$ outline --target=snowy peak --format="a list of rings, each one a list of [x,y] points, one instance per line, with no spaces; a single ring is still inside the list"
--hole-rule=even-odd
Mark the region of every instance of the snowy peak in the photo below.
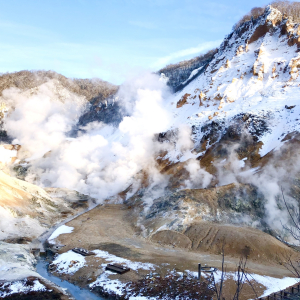
[[[264,17],[266,22],[271,22],[273,26],[275,26],[280,22],[281,22],[283,17],[281,12],[278,9],[274,8],[270,5],[268,5],[265,11]]]
[[[232,103],[239,99],[252,97],[256,94],[273,96],[276,91],[286,92],[288,88],[297,86],[300,63],[300,58],[298,54],[298,50],[300,38],[298,34],[300,29],[298,24],[291,23],[291,20],[282,16],[281,12],[274,8],[268,6],[265,11],[264,15],[256,19],[244,23],[230,34],[222,43],[219,50],[207,67],[205,71],[191,86],[197,86],[191,93],[190,86],[184,89],[181,97],[177,103],[177,108],[181,107],[185,104],[195,102],[196,98],[200,107],[209,107],[214,106],[218,109],[212,114],[215,116],[219,115],[225,105]],[[212,119],[211,115],[207,118]]]

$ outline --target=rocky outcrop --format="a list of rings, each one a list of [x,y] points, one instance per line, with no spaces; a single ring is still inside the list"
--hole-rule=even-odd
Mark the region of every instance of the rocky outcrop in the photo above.
[[[298,58],[294,58],[290,61],[289,65],[290,69],[290,73],[291,77],[290,80],[294,80],[297,79],[298,75],[299,75],[300,61],[300,57],[296,57]]]
[[[179,108],[186,104],[188,100],[189,96],[191,96],[191,94],[187,94],[186,92],[186,94],[182,96],[182,97],[177,103],[176,107]]]

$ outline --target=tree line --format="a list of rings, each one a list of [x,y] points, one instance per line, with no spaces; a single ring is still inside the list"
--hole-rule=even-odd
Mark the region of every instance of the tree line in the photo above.
[[[270,3],[271,6],[277,9],[284,15],[291,18],[293,22],[299,22],[300,20],[300,2],[282,1],[274,1]],[[252,19],[256,19],[262,15],[263,15],[265,10],[266,6],[261,6],[263,7],[256,7],[252,8],[250,12],[242,17],[233,27],[234,30],[244,23],[251,20]]]
[[[212,59],[212,57],[216,54],[218,49],[214,49],[210,50],[206,53],[198,56],[189,60],[185,60],[174,64],[170,64],[163,68],[158,71],[159,74],[163,73],[169,78],[168,85],[172,87],[174,89],[182,83],[188,79],[192,71],[202,66]]]
[[[102,80],[98,78],[88,79],[76,79],[68,78],[60,74],[53,71],[46,71],[40,70],[36,71],[22,70],[22,71],[10,73],[4,73],[0,75],[0,96],[4,90],[13,87],[15,87],[21,90],[26,90],[37,87],[46,82],[50,80],[56,79],[61,85],[70,91],[81,96],[84,96],[89,101],[96,98],[102,98],[99,100],[102,100],[117,92],[118,86],[112,84],[108,82]]]

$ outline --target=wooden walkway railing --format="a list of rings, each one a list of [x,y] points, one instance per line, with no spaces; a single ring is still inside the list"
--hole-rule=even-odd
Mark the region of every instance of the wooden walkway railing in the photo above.
[[[296,284],[285,289],[271,294],[265,297],[258,298],[258,300],[280,300],[278,299],[286,300],[290,299],[291,300],[300,299],[300,282],[296,283]]]

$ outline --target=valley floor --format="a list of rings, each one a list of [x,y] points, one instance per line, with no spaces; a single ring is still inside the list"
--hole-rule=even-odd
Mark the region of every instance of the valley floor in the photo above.
[[[109,205],[97,206],[97,207],[79,216],[66,224],[74,229],[71,233],[61,234],[55,239],[56,245],[64,245],[60,250],[51,267],[54,274],[75,284],[84,287],[89,286],[97,291],[97,286],[101,287],[100,291],[117,291],[128,282],[140,280],[150,273],[166,274],[170,269],[187,274],[196,274],[198,263],[205,265],[221,268],[222,256],[204,252],[197,252],[193,250],[158,244],[140,236],[132,225],[130,209],[123,205]],[[285,268],[274,261],[259,261],[247,260],[247,272],[253,274],[258,274],[277,278],[292,277],[291,273]],[[105,267],[108,262],[123,263],[131,268],[131,271],[122,275],[118,275],[108,272],[104,272]],[[236,270],[239,260],[238,256],[225,256],[226,271],[229,275]],[[80,247],[92,251],[97,254],[84,257],[71,251],[74,247]],[[231,294],[234,290],[235,282],[228,275],[227,286],[228,299],[232,299]],[[255,284],[255,288],[258,295],[264,294],[268,284],[259,283],[259,279]],[[249,286],[244,289],[244,300],[255,296]],[[296,283],[295,279],[289,278],[286,282],[284,287]],[[282,289],[278,280],[277,288]],[[238,231],[238,227],[234,228]]]

